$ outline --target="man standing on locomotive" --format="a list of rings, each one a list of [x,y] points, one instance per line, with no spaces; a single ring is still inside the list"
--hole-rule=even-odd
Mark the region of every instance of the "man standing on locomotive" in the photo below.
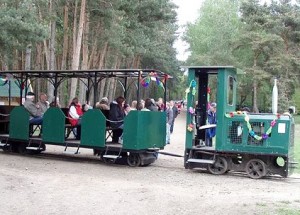
[[[208,124],[212,125],[216,125],[217,122],[216,117],[216,110],[217,104],[213,102],[210,105],[209,109],[207,113],[207,116]],[[216,134],[216,127],[212,127],[207,129],[206,130],[206,146],[212,147],[212,139]]]

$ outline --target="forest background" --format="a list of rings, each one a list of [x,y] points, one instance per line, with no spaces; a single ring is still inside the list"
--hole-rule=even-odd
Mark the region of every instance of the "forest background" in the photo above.
[[[145,1],[133,0],[17,0],[0,0],[0,64],[2,71],[9,70],[72,70],[105,69],[149,68],[160,70],[173,76],[168,85],[168,99],[183,99],[187,84],[181,66],[192,65],[202,66],[213,65],[232,65],[244,71],[239,76],[239,86],[238,105],[252,107],[254,111],[270,111],[272,86],[274,77],[278,79],[279,95],[279,110],[284,111],[291,105],[295,105],[300,108],[299,73],[300,59],[300,1],[280,0],[262,4],[257,0],[204,0],[196,21],[187,25],[183,38],[190,46],[189,50],[191,54],[185,62],[179,62],[176,58],[176,51],[173,45],[178,36],[176,20],[176,5],[170,0],[149,0]],[[85,85],[76,79],[64,81],[59,90],[59,96],[62,103],[66,106],[72,97],[78,96],[80,100],[84,102],[85,90]],[[106,95],[111,102],[119,89],[118,80],[111,78],[100,82],[98,99]],[[33,83],[34,91],[39,92],[47,92],[48,96],[53,97],[53,89],[47,81],[40,80]],[[143,98],[152,97],[156,99],[164,93],[153,84],[141,93]],[[134,98],[135,88],[128,95],[128,102]]]

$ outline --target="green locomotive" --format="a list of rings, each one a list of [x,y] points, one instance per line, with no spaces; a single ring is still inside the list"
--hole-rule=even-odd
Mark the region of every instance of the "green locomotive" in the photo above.
[[[187,128],[186,135],[184,161],[184,165],[186,169],[201,168],[205,168],[211,173],[216,175],[223,174],[229,171],[245,172],[252,178],[260,178],[265,176],[274,174],[286,177],[291,174],[295,164],[293,160],[294,138],[294,121],[291,115],[287,114],[286,115],[261,113],[257,114],[244,111],[236,111],[237,71],[235,68],[228,66],[222,67],[192,67],[188,68],[188,75],[189,87],[186,92],[187,94],[187,107],[188,107],[186,124]],[[212,81],[215,85],[215,89],[217,106],[216,117],[216,123],[207,125],[207,111],[209,103],[209,97],[208,86]],[[215,129],[216,134],[213,138],[214,145],[210,146],[206,146],[210,138],[207,134],[209,129]]]

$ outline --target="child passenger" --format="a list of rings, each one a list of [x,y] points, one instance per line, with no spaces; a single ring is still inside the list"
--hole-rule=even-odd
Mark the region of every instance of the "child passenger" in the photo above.
[[[83,112],[80,104],[79,103],[78,98],[75,97],[72,101],[69,107],[69,114],[68,112],[69,120],[70,124],[74,127],[76,127],[76,129],[75,136],[77,140],[79,140],[81,136],[81,118],[83,114]]]

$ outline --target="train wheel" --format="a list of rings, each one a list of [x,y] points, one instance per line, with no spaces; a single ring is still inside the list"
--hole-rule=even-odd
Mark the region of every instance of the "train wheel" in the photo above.
[[[18,144],[18,153],[24,155],[27,153],[26,146],[25,144],[20,144],[22,143]]]
[[[12,150],[11,151],[11,146],[5,146],[2,148],[3,152],[11,152]]]
[[[134,153],[130,153],[128,157],[127,156],[127,161],[128,165],[132,167],[136,167],[141,165],[141,159],[139,155],[140,154]]]
[[[264,177],[266,174],[266,166],[264,162],[262,160],[258,159],[251,159],[246,165],[246,171],[249,177],[253,178],[254,179],[258,179]]]
[[[209,164],[208,166],[208,170],[211,174],[218,175],[224,174],[227,170],[228,169],[228,165],[227,160],[223,157],[217,157],[215,163],[213,164]]]
[[[11,152],[18,153],[18,144],[14,143],[11,143]]]

